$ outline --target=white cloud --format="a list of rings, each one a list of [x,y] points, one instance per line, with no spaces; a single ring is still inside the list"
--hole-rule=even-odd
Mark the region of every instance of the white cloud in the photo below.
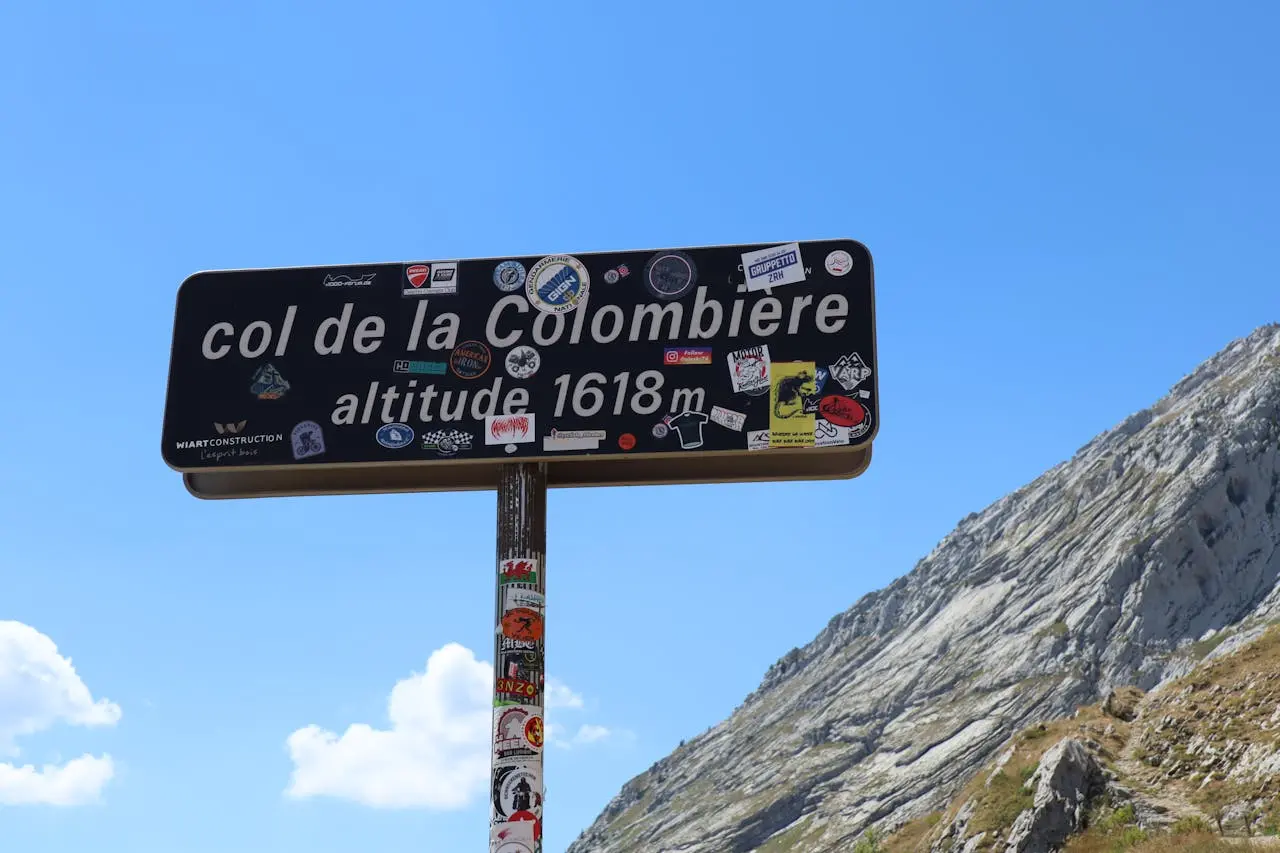
[[[599,743],[607,740],[630,739],[632,735],[628,732],[615,730],[604,726],[589,724],[581,724],[572,736],[564,736],[562,727],[554,724],[546,724],[546,740],[553,746],[564,749],[569,749]]]
[[[557,679],[548,678],[546,684],[546,702],[548,709],[581,709],[585,706],[582,696],[574,692],[566,685]]]
[[[40,804],[62,806],[81,805],[97,801],[104,786],[114,776],[114,765],[110,756],[96,757],[87,754],[60,765],[46,765],[38,770],[32,764],[19,767],[9,764],[0,764],[0,804],[7,805]]]
[[[30,626],[16,621],[0,621],[0,753],[12,757],[20,754],[16,739],[48,729],[60,722],[80,726],[112,726],[122,717],[119,706],[105,699],[95,700],[69,660],[61,655],[52,639]],[[111,757],[85,755],[61,765],[17,766],[11,763],[0,764],[0,804],[29,804],[74,805],[94,801],[115,772]]]
[[[332,796],[379,808],[422,808],[449,810],[465,808],[489,791],[493,671],[491,663],[478,661],[472,651],[453,642],[430,654],[424,673],[415,673],[397,683],[391,693],[388,710],[390,728],[381,730],[362,723],[352,724],[342,735],[311,725],[294,732],[286,742],[294,767],[285,795],[297,798]],[[547,708],[583,708],[583,697],[555,679],[547,679]],[[583,745],[601,739],[602,726],[584,726],[573,739]]]

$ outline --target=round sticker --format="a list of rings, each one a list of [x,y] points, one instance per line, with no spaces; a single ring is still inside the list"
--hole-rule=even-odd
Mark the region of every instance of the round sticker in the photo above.
[[[382,446],[389,449],[399,449],[408,445],[414,440],[415,434],[412,428],[407,425],[398,423],[382,425],[376,432],[376,440]]]
[[[619,448],[625,451],[633,449],[636,444],[636,439],[634,435],[630,433],[624,433],[619,437],[618,442]]]
[[[502,633],[506,638],[527,642],[535,642],[541,640],[543,636],[543,622],[541,614],[532,608],[518,607],[504,613],[501,622]]]
[[[850,271],[852,264],[852,258],[848,253],[842,250],[837,250],[828,254],[825,260],[825,268],[831,275],[839,277],[845,275]]]
[[[495,768],[492,788],[494,811],[496,817],[506,820],[515,813],[524,811],[531,812],[542,807],[542,781],[536,765],[516,763]]]
[[[604,273],[603,277],[605,282],[610,285],[615,284],[619,281],[620,276],[616,269],[610,269]]]
[[[537,262],[528,273],[525,284],[526,295],[533,306],[544,313],[561,314],[572,311],[588,297],[590,278],[586,267],[574,257],[563,255],[545,257]]]
[[[689,292],[697,281],[697,269],[689,256],[680,252],[664,252],[651,259],[646,266],[644,275],[647,288],[658,298],[669,300],[680,298]]]
[[[533,377],[537,372],[540,366],[540,356],[535,348],[525,345],[514,347],[505,357],[505,367],[508,374],[515,379],[524,380]]]
[[[497,265],[493,274],[493,280],[498,289],[504,292],[514,292],[524,286],[526,279],[526,268],[518,261],[505,261]]]
[[[819,406],[819,412],[825,420],[836,425],[851,428],[864,422],[867,418],[867,413],[862,404],[848,397],[840,395],[829,395],[821,399]]]
[[[658,423],[653,426],[651,431],[654,438],[661,439],[665,438],[669,432],[669,427],[664,423]]]
[[[461,343],[453,351],[450,356],[449,365],[453,373],[460,378],[467,379],[477,378],[485,374],[491,365],[491,353],[487,345],[482,342],[473,340]]]
[[[544,730],[542,717],[537,715],[532,715],[525,723],[523,731],[524,738],[532,748],[540,749],[543,745],[544,735]]]

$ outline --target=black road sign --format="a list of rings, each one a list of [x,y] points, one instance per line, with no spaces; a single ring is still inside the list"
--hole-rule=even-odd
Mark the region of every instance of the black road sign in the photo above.
[[[179,288],[162,442],[165,462],[185,475],[190,490],[207,497],[494,488],[498,463],[545,461],[550,486],[850,477],[866,468],[878,422],[872,261],[866,247],[850,239],[806,242],[505,258],[196,273]]]

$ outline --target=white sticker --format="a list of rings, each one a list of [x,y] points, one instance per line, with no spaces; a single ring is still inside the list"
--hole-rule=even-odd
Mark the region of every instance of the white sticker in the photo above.
[[[840,357],[834,364],[830,365],[830,373],[842,387],[846,391],[851,391],[864,381],[871,376],[871,370],[863,361],[858,353],[851,353]]]
[[[496,824],[491,827],[490,849],[492,853],[533,853],[537,848],[535,837],[535,825],[533,821],[522,820],[502,822]]]
[[[745,424],[746,415],[741,413],[718,406],[713,406],[710,414],[710,418],[712,422],[731,430],[736,431],[742,431]]]
[[[542,811],[543,787],[541,767],[531,762],[516,761],[509,764],[501,764],[493,768],[493,781],[491,789],[493,795],[493,807],[491,813],[494,823],[507,822],[516,812],[530,812],[537,816]]]
[[[543,437],[543,450],[548,452],[582,450],[597,450],[601,441],[605,439],[607,434],[605,430],[559,430],[552,428],[548,436]]]
[[[852,258],[848,253],[842,250],[835,250],[828,254],[825,260],[825,269],[833,276],[840,277],[846,274],[850,271],[852,264]]]
[[[806,281],[799,243],[792,243],[747,253],[741,256],[748,291],[756,291],[783,285],[798,283]]]
[[[542,752],[544,738],[542,709],[535,706],[515,705],[495,708],[493,712],[493,754],[498,760],[532,757]]]
[[[831,423],[821,419],[815,419],[815,447],[823,447],[849,445],[850,440],[850,428]]]
[[[536,374],[540,366],[540,355],[534,348],[526,345],[522,345],[514,348],[505,356],[504,363],[507,373],[512,377],[519,380],[527,380]]]
[[[566,438],[547,436],[542,439],[543,451],[548,452],[590,450],[595,450],[599,449],[600,440],[596,439]]]
[[[750,451],[769,449],[769,429],[749,431],[746,434],[746,448]]]
[[[759,394],[767,392],[770,387],[770,357],[768,345],[760,345],[729,353],[727,359],[733,391],[737,393]]]
[[[528,414],[488,416],[485,420],[485,445],[497,445],[528,443],[536,441],[535,426],[535,416],[532,412]]]
[[[502,587],[503,612],[517,608],[527,608],[536,610],[541,612],[545,606],[545,596],[540,592],[522,587],[509,585]]]
[[[551,438],[570,440],[590,440],[601,441],[605,439],[607,435],[606,430],[593,429],[579,430],[560,430],[552,428],[549,434]]]

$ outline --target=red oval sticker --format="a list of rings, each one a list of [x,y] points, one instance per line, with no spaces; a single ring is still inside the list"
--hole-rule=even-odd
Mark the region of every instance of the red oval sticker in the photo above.
[[[823,418],[837,426],[852,427],[862,423],[867,417],[865,408],[855,400],[841,395],[829,395],[822,399],[819,406],[819,411]]]

